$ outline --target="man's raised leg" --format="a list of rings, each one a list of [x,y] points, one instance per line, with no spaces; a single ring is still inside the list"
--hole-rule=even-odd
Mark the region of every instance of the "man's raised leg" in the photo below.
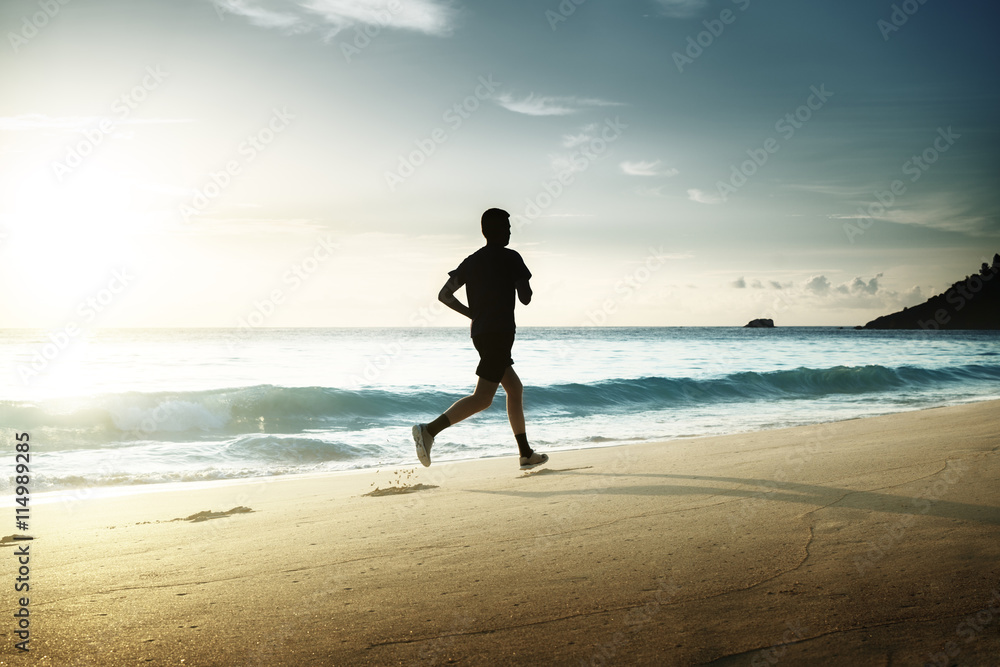
[[[499,384],[479,377],[473,394],[462,398],[455,402],[444,414],[448,419],[450,425],[455,424],[487,408],[491,405]]]
[[[443,414],[428,424],[418,424],[413,427],[413,434],[418,458],[424,466],[430,466],[430,452],[434,438],[440,431],[469,417],[489,407],[495,395],[499,383],[486,380],[480,377],[475,388],[474,393],[458,400]]]

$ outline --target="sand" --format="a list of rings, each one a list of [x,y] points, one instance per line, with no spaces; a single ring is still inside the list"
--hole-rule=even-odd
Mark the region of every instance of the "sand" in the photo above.
[[[0,658],[4,664],[69,665],[651,664],[790,665],[1000,664],[1000,402],[987,402],[827,424],[735,435],[554,453],[547,467],[521,474],[512,457],[365,473],[283,478],[116,498],[77,498],[32,509],[30,656],[16,652],[9,613]],[[9,582],[15,578],[14,543],[0,543]],[[17,605],[11,582],[4,600],[9,611]]]

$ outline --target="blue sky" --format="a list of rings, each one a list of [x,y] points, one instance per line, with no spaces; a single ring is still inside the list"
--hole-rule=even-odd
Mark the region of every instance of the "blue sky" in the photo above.
[[[535,302],[517,314],[520,325],[739,325],[765,315],[784,325],[854,325],[926,299],[1000,251],[997,178],[1000,164],[997,9],[989,2],[763,2],[759,0],[579,0],[489,3],[434,0],[68,0],[9,1],[0,7],[4,44],[0,45],[0,257],[2,326],[250,326],[464,325],[459,315],[438,309],[434,297],[450,270],[479,246],[478,215],[496,205],[515,215],[512,243],[534,273]]]

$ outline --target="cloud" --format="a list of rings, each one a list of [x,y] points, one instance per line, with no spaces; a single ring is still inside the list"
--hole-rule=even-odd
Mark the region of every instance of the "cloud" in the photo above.
[[[218,10],[246,18],[252,24],[260,27],[279,30],[289,34],[299,34],[314,31],[323,31],[327,40],[344,30],[360,25],[375,25],[386,28],[414,31],[430,35],[441,36],[450,34],[454,28],[455,12],[450,3],[440,0],[403,0],[397,3],[387,3],[383,0],[210,0]]]
[[[851,294],[855,295],[864,294],[873,295],[879,292],[879,279],[884,275],[880,273],[867,281],[859,277],[855,277],[851,282],[840,285],[836,288],[839,293],[846,294]]]
[[[635,193],[641,196],[648,197],[664,197],[669,196],[665,190],[665,186],[660,185],[655,187],[647,186],[639,186],[634,189]]]
[[[570,174],[577,173],[583,170],[583,164],[575,159],[576,154],[553,154],[548,156],[549,158],[550,167],[555,174]]]
[[[570,151],[569,153],[549,154],[550,167],[557,176],[577,173],[587,169],[590,163],[595,160],[602,159],[602,157],[591,155],[584,149]],[[562,145],[567,148],[572,149],[589,143],[600,138],[601,125],[594,123],[590,123],[578,128],[574,134],[564,135],[562,139]]]
[[[836,284],[823,274],[813,275],[804,281],[798,280],[749,279],[742,276],[730,284],[734,288],[744,288],[761,289],[772,298],[780,299],[786,304],[797,304],[815,309],[850,309],[879,311],[883,314],[921,303],[925,300],[920,287],[916,286],[900,292],[883,286],[883,273],[870,277],[856,277]]]
[[[295,13],[290,13],[271,10],[261,6],[253,0],[211,0],[213,5],[221,12],[226,12],[245,17],[254,25],[261,27],[278,29],[293,33],[300,32],[306,32],[311,29],[307,22]]]
[[[907,308],[921,303],[926,300],[919,286],[915,286],[900,295],[901,303],[902,301]]]
[[[831,283],[825,276],[821,275],[817,276],[814,276],[808,280],[804,288],[820,295],[828,293],[831,288]]]
[[[804,290],[820,300],[821,305],[834,308],[879,309],[890,312],[915,305],[925,300],[918,285],[903,292],[888,289],[880,282],[884,274],[880,273],[870,278],[857,277],[834,286],[824,275],[813,276],[805,283]]]
[[[716,204],[720,202],[720,200],[717,196],[698,189],[688,189],[687,192],[688,198],[692,201],[703,204]]]
[[[534,116],[568,115],[576,113],[586,107],[605,106],[621,106],[621,103],[594,98],[581,98],[569,96],[546,96],[531,94],[522,99],[516,99],[507,92],[496,97],[495,101],[504,108],[516,113]]]
[[[780,290],[792,287],[792,282],[784,283],[784,284],[774,280],[769,280],[766,285],[759,279],[747,280],[742,276],[731,283],[731,286],[742,289],[744,288],[761,289],[769,288],[777,290]]]
[[[564,135],[562,141],[562,145],[566,148],[573,148],[588,142],[593,138],[589,128],[586,128],[578,134]]]
[[[660,6],[662,14],[670,18],[689,18],[695,16],[708,6],[707,0],[656,0]]]
[[[620,167],[625,174],[635,176],[659,176],[659,175],[671,177],[679,173],[677,169],[672,168],[664,170],[660,169],[662,163],[661,159],[652,161],[625,161],[620,163]]]
[[[657,176],[658,169],[661,164],[661,160],[654,161],[625,161],[620,163],[620,167],[625,174],[637,176]]]

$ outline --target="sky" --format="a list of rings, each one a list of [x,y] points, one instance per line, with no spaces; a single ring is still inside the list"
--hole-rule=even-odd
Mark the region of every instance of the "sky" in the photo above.
[[[478,221],[485,208],[500,207],[512,213],[512,248],[521,253],[533,275],[534,301],[517,312],[519,326],[739,326],[756,317],[771,317],[777,325],[857,325],[939,293],[1000,251],[1000,45],[994,37],[1000,8],[988,1],[596,0],[5,0],[0,6],[0,281],[0,328],[384,326],[464,326],[467,322],[435,301],[449,271],[483,244]]]

